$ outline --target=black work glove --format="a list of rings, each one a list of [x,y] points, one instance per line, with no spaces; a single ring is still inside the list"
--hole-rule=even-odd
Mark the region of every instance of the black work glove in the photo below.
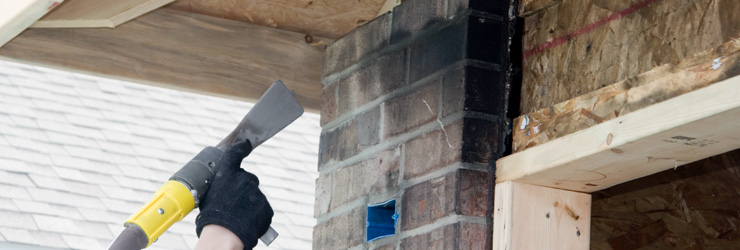
[[[254,175],[241,169],[240,165],[243,158],[251,152],[252,148],[250,142],[247,141],[235,144],[225,152],[215,167],[216,172],[213,182],[205,197],[200,203],[200,213],[196,219],[196,232],[199,237],[205,225],[214,224],[223,226],[238,236],[243,243],[246,249],[251,249],[257,244],[257,240],[268,230],[274,213],[264,194],[258,189],[259,179]]]

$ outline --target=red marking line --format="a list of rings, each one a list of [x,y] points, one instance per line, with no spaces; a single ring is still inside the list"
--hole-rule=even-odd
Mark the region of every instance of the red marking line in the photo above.
[[[528,50],[523,53],[523,59],[526,60],[530,57],[551,48],[556,47],[575,37],[592,31],[612,21],[617,20],[638,10],[660,0],[645,0],[645,1],[635,4],[621,11],[614,13],[607,17],[582,27],[574,31],[570,32],[563,36],[554,39],[548,42],[539,45],[532,49]]]

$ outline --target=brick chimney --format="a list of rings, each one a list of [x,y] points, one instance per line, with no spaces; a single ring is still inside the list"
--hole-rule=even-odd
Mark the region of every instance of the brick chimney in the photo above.
[[[512,30],[509,16],[510,0],[408,0],[390,13],[381,16],[339,39],[327,47],[325,55],[321,118],[322,129],[315,213],[318,223],[314,230],[313,249],[491,249],[494,161],[503,154],[507,127],[506,104],[510,79],[509,46]],[[395,199],[398,217],[394,235],[369,242],[366,237],[367,206]]]

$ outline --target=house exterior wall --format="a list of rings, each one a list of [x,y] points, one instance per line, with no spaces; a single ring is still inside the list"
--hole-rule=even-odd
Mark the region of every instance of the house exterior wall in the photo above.
[[[507,127],[506,104],[510,75],[508,55],[511,26],[509,19],[510,1],[442,0],[408,0],[391,13],[381,16],[339,39],[327,47],[325,55],[321,117],[322,131],[319,158],[319,177],[316,183],[315,215],[318,223],[314,230],[313,249],[490,249],[492,222],[494,161],[503,154]],[[366,243],[366,206],[396,199],[399,218],[393,236]]]

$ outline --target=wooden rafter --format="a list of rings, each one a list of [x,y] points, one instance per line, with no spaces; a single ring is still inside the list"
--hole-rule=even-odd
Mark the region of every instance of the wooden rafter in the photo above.
[[[304,35],[236,21],[221,19],[167,8],[157,10],[112,29],[30,29],[2,48],[0,54],[3,58],[85,72],[162,86],[245,100],[256,100],[274,80],[283,80],[289,88],[294,90],[300,103],[309,110],[319,110],[321,87],[320,81],[324,47],[311,45],[305,41]]]

